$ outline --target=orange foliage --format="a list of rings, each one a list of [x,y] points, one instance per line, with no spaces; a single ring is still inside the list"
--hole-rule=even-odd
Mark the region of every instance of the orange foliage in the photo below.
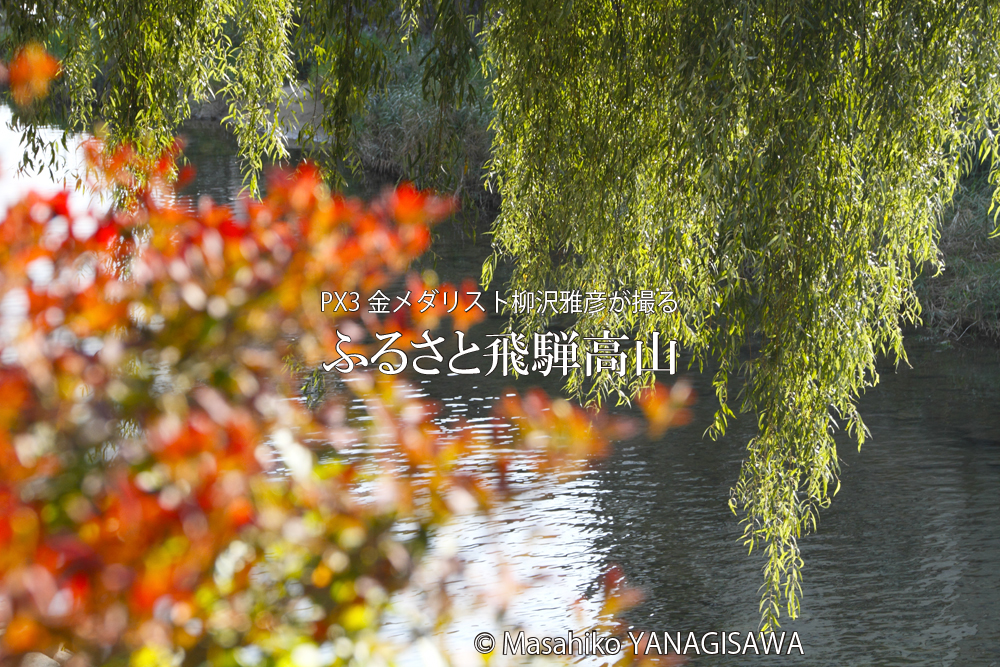
[[[241,213],[205,200],[192,207],[172,195],[173,151],[150,161],[126,147],[107,154],[97,141],[85,146],[94,170],[93,186],[126,192],[129,205],[95,218],[71,214],[67,193],[25,195],[0,222],[0,624],[0,657],[67,648],[81,664],[111,656],[144,656],[139,662],[226,662],[243,646],[259,646],[268,661],[282,661],[298,644],[346,636],[377,651],[369,629],[377,626],[389,594],[405,586],[435,527],[450,519],[463,502],[486,511],[510,493],[505,474],[512,455],[475,438],[460,424],[442,430],[434,421],[439,405],[410,398],[403,382],[360,370],[303,401],[301,369],[337,356],[337,329],[346,315],[321,312],[321,291],[377,290],[429,247],[430,227],[453,211],[454,201],[404,186],[369,204],[330,193],[314,166],[272,175],[264,201],[248,202]],[[535,391],[523,399],[507,397],[502,408],[536,470],[566,469],[604,451],[607,441],[622,434],[621,425]],[[26,49],[11,66],[11,82],[36,95],[45,88],[20,68],[54,71],[45,58]],[[618,580],[608,587],[606,609],[618,610],[636,599]],[[429,328],[435,325],[413,308],[395,315],[392,327]],[[476,323],[464,302],[451,317],[460,329]],[[366,422],[347,416],[359,400],[366,408]],[[653,423],[664,427],[676,413],[653,412]],[[345,455],[361,445],[370,449],[363,458]]]
[[[657,383],[643,391],[639,397],[639,405],[648,421],[650,433],[654,438],[661,435],[670,427],[686,424],[690,419],[690,413],[688,408],[694,397],[693,391],[689,384],[681,381],[670,387]]]
[[[32,43],[22,48],[9,64],[8,81],[15,103],[22,106],[30,104],[35,101],[46,96],[51,82],[58,74],[60,70],[58,61],[49,54],[40,44]]]

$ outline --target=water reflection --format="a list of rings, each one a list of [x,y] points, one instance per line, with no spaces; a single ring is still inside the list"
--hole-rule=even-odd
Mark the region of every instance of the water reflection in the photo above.
[[[36,171],[19,172],[18,168],[24,155],[24,146],[20,132],[12,128],[12,113],[9,107],[0,104],[0,216],[4,215],[10,205],[21,198],[26,191],[33,190],[45,194],[51,194],[64,187],[75,188],[77,180],[84,173],[82,155],[76,150],[81,138],[77,136],[68,136],[66,149],[56,143],[61,141],[63,134],[62,129],[42,127],[39,131],[39,137],[53,144],[52,160],[41,160]],[[76,196],[70,199],[71,210],[78,212],[85,210],[92,202],[88,197]]]
[[[881,385],[863,398],[861,408],[873,436],[860,453],[846,438],[840,442],[843,487],[830,508],[822,514],[819,532],[801,542],[806,565],[801,618],[782,627],[800,632],[806,654],[793,664],[820,665],[996,664],[995,648],[1000,645],[1000,604],[995,593],[1000,587],[1000,452],[996,413],[989,408],[997,401],[1000,366],[997,350],[939,350],[929,343],[910,340],[912,369],[883,372]],[[724,506],[750,433],[739,424],[722,442],[702,441],[697,432],[707,424],[708,401],[702,401],[700,425],[668,434],[661,443],[635,442],[620,448],[598,476],[604,493],[595,496],[597,515],[606,531],[593,545],[608,562],[617,562],[649,592],[648,600],[631,614],[635,625],[648,629],[737,630],[755,626],[760,559],[748,558],[737,542],[740,527]],[[739,658],[705,657],[698,664],[741,664]]]
[[[184,195],[191,195],[195,198],[206,195],[218,203],[234,201],[244,188],[244,181],[240,162],[237,158],[238,147],[234,137],[216,122],[206,121],[188,123],[179,134],[185,142],[184,159],[189,160],[195,168],[194,180],[189,187],[180,192]]]

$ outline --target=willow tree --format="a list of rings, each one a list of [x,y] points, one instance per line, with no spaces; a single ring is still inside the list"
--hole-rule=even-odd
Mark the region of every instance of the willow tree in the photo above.
[[[901,325],[920,315],[912,280],[922,262],[940,263],[935,241],[941,208],[977,150],[996,158],[997,146],[991,126],[1000,116],[1000,6],[993,2],[835,0],[643,2],[497,0],[486,39],[496,115],[495,170],[504,205],[495,227],[497,253],[514,259],[513,289],[670,290],[679,307],[675,313],[581,314],[576,331],[661,332],[682,342],[698,361],[716,361],[714,381],[720,404],[712,430],[718,435],[737,409],[754,416],[758,425],[730,503],[745,514],[745,543],[765,552],[763,622],[773,625],[783,609],[796,616],[802,564],[798,542],[839,487],[834,430],[842,421],[860,446],[866,430],[855,404],[859,392],[877,382],[876,357],[883,352],[904,358]],[[611,373],[589,386],[578,376],[573,385],[596,399],[622,389],[629,396],[636,386]],[[520,323],[529,330],[545,325],[546,318],[533,316]]]
[[[730,503],[745,521],[745,542],[765,552],[762,610],[765,625],[797,613],[802,563],[798,543],[839,486],[834,430],[843,425],[861,445],[867,432],[855,406],[859,393],[877,382],[876,357],[886,353],[905,360],[901,327],[920,316],[912,279],[923,263],[941,264],[936,242],[940,210],[973,160],[998,157],[993,125],[1000,111],[1000,6],[988,0],[942,2],[938,0],[574,0],[487,0],[470,7],[460,2],[404,0],[394,13],[382,2],[174,1],[147,8],[154,15],[184,6],[197,12],[173,15],[178,21],[217,6],[244,18],[234,27],[247,33],[253,58],[285,62],[288,16],[319,29],[296,32],[300,51],[328,64],[316,92],[329,102],[325,127],[340,147],[353,109],[378,83],[379,51],[362,37],[378,27],[400,37],[422,24],[434,44],[426,61],[425,92],[443,103],[457,102],[469,57],[479,57],[491,86],[495,134],[492,180],[502,193],[502,209],[494,227],[496,252],[483,271],[488,283],[500,258],[514,263],[509,290],[672,291],[676,311],[580,313],[574,326],[582,336],[600,331],[646,338],[653,330],[679,341],[695,362],[712,364],[719,406],[711,433],[720,434],[737,411],[752,416],[758,425]],[[569,387],[591,401],[631,396],[647,378],[606,377],[574,376]],[[268,65],[236,93],[247,105],[276,92],[286,69]],[[195,53],[217,54],[209,42],[179,38],[153,44],[202,70]],[[132,84],[163,75],[146,60],[131,58],[137,72],[110,82],[109,101],[130,92]],[[149,117],[158,98],[147,94],[131,116],[112,104],[105,116],[123,128]],[[101,49],[123,59],[135,34],[103,31]],[[251,154],[264,148],[248,131],[257,120],[234,113]],[[527,332],[547,326],[549,317],[535,312],[511,322]],[[111,18],[77,0],[92,33]],[[148,19],[140,26],[158,35],[181,34],[165,22]],[[243,51],[234,41],[225,63],[238,62]],[[79,91],[90,91],[84,79],[72,77]]]
[[[63,97],[68,103],[63,119],[69,129],[89,131],[99,122],[109,123],[110,140],[133,143],[153,155],[170,145],[178,125],[190,116],[192,105],[219,94],[228,101],[228,121],[236,134],[251,177],[261,169],[264,154],[279,158],[287,156],[275,109],[283,94],[282,83],[293,73],[290,52],[292,0],[122,0],[113,4],[92,0],[43,0],[24,2],[0,2],[0,52],[8,56],[29,41],[42,41],[62,59]],[[30,148],[37,153],[44,143],[37,131],[38,122],[53,118],[52,109],[41,108],[15,109],[15,122],[26,130]],[[26,162],[30,165],[33,155],[26,152]]]

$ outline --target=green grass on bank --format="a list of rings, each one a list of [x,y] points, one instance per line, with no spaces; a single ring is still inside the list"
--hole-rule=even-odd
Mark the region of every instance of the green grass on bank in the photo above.
[[[917,288],[923,308],[923,323],[948,338],[959,339],[971,337],[984,338],[1000,342],[1000,238],[989,238],[995,226],[990,209],[993,187],[988,183],[986,171],[982,170],[962,180],[952,203],[943,215],[939,245],[944,258],[945,268],[942,274],[933,277],[929,269],[917,280]]]
[[[396,62],[392,63],[392,75],[385,89],[369,98],[364,114],[356,122],[352,145],[366,173],[393,180],[404,179],[415,181],[419,185],[464,194],[478,200],[486,196],[484,188],[485,166],[490,156],[493,135],[489,127],[492,111],[481,75],[477,73],[471,83],[477,94],[474,98],[466,98],[460,106],[438,106],[425,98],[422,87],[423,67],[420,60],[426,55],[426,48],[418,42],[409,53],[401,54]]]

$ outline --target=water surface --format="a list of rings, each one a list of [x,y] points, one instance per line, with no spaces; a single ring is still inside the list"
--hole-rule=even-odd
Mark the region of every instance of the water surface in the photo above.
[[[802,665],[1000,665],[1000,411],[1000,353],[992,348],[950,348],[911,335],[908,339],[911,367],[883,367],[881,384],[861,398],[861,410],[872,436],[860,452],[846,437],[840,440],[842,490],[822,516],[818,532],[801,540],[805,564],[801,616],[781,629],[800,633],[804,657],[701,656],[693,665],[787,664]],[[585,615],[593,610],[597,579],[610,564],[618,565],[647,596],[627,617],[637,630],[743,632],[757,628],[761,561],[739,543],[740,525],[726,505],[754,425],[751,418],[736,420],[727,437],[715,442],[702,437],[714,406],[707,377],[692,375],[700,396],[692,424],[654,441],[642,437],[619,444],[612,455],[573,480],[548,484],[495,516],[463,518],[441,536],[437,549],[457,552],[467,563],[461,590],[468,601],[500,587],[500,562],[510,563],[514,575],[537,584],[512,606],[506,620],[540,636],[582,627],[566,610],[577,599]],[[491,408],[509,385],[523,391],[531,381],[439,376],[414,386],[416,394],[438,398],[444,406],[443,425],[460,415],[487,429],[496,423]],[[231,200],[243,185],[233,145],[224,135],[189,128],[190,156],[200,171],[190,192]],[[424,267],[434,268],[444,278],[477,277],[489,244],[484,236],[473,242],[446,222]],[[476,664],[470,638],[493,622],[472,612],[452,629],[449,643],[459,655],[457,664]],[[503,327],[494,316],[477,331],[480,338]],[[389,630],[401,634],[410,632],[400,620]]]

